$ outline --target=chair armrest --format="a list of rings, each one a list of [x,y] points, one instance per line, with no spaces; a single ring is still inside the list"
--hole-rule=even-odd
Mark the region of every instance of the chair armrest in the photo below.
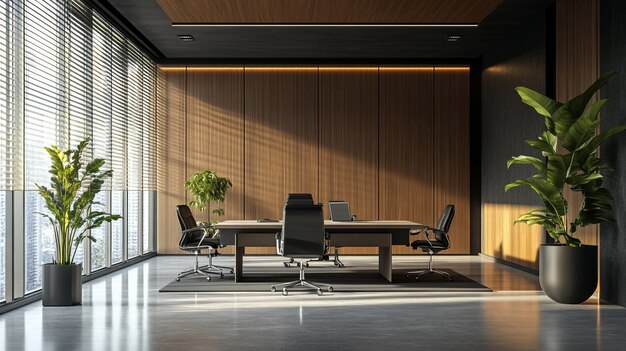
[[[282,245],[281,247],[282,239],[282,231],[275,233],[276,249],[277,254],[282,255]]]
[[[200,240],[200,244],[204,238],[207,234],[207,231],[204,229],[199,227],[195,227],[193,228],[188,229],[184,230],[181,230],[181,236],[179,242],[179,247],[181,247],[185,246],[185,243],[187,238],[190,233],[201,231],[203,232],[203,236],[201,242]]]
[[[437,228],[429,227],[419,228],[417,231],[411,230],[411,234],[416,235],[422,233],[423,233],[425,238],[432,247],[432,243],[430,239],[429,234],[431,232],[444,235],[448,244],[447,248],[451,247],[449,235],[447,232]]]

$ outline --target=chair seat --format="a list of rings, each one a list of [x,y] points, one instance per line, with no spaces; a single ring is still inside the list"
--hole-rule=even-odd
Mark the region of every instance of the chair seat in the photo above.
[[[204,238],[199,246],[200,238],[194,240],[192,239],[186,242],[184,246],[178,247],[182,250],[187,251],[193,251],[199,248],[202,249],[212,248],[215,249],[219,248],[220,244],[220,238]]]
[[[435,240],[431,240],[430,242],[426,240],[416,240],[411,243],[411,245],[413,249],[422,248],[427,248],[439,250],[443,250],[447,248],[447,246],[440,242]]]

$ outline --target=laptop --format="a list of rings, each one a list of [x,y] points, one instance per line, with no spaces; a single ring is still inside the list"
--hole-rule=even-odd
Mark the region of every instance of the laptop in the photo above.
[[[353,221],[354,219],[351,213],[349,203],[346,201],[329,201],[329,206],[330,216],[332,221]]]

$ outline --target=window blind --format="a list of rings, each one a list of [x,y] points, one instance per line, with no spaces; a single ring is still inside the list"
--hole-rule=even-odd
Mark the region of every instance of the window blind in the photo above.
[[[54,144],[62,148],[67,148],[68,124],[65,117],[66,98],[65,94],[67,72],[66,68],[67,54],[65,43],[65,9],[61,2],[42,0],[27,0],[25,4],[24,19],[24,101],[25,115],[24,134],[25,156],[25,190],[36,190],[35,183],[48,183],[48,171],[50,164],[47,154],[43,151],[43,147]]]
[[[21,19],[19,15],[22,11],[21,4],[10,0],[0,0],[0,17],[5,20],[0,23],[0,91],[4,92],[0,96],[0,191],[12,190],[21,186],[22,151],[21,146],[21,110],[19,82],[21,74],[20,45],[21,29]]]

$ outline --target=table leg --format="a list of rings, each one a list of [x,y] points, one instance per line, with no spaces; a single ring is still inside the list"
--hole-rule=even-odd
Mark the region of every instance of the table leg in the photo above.
[[[235,255],[235,282],[239,282],[240,281],[242,277],[243,259],[245,247],[241,247],[237,245],[236,244]]]
[[[382,246],[379,247],[379,270],[380,274],[384,277],[390,282],[392,282],[392,254],[391,235],[389,235],[388,245]]]

